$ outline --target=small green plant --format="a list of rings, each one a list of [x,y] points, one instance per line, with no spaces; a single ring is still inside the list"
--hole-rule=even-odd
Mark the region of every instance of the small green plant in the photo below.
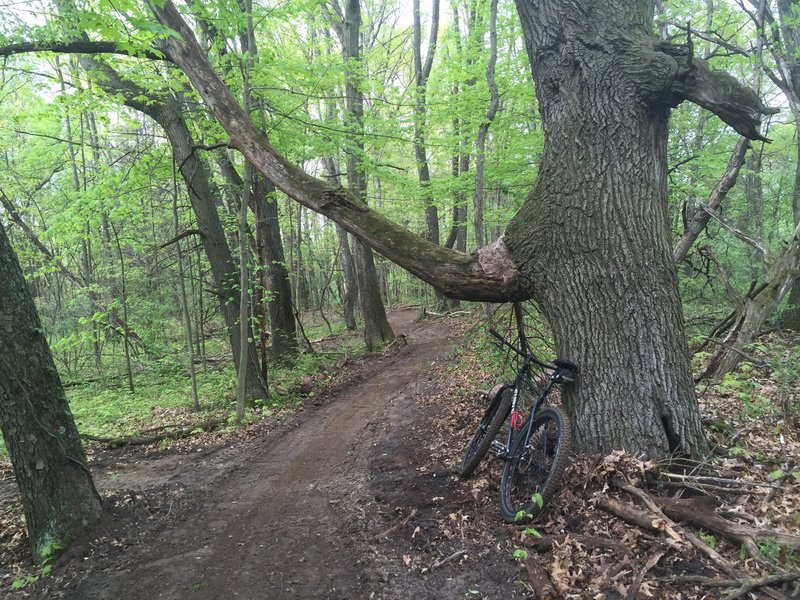
[[[745,458],[749,458],[752,456],[751,452],[747,449],[743,447],[739,446],[733,446],[728,451],[729,456],[734,457],[740,456]]]
[[[43,558],[41,567],[38,573],[34,575],[27,575],[14,580],[11,585],[12,589],[19,590],[27,586],[36,582],[39,578],[46,577],[52,572],[52,561],[58,554],[62,547],[58,542],[52,541],[46,544],[42,549],[41,554]]]
[[[513,555],[514,558],[528,559],[529,554],[526,549],[517,548],[519,549],[514,550]]]
[[[515,516],[515,520],[519,521],[532,519],[534,516],[534,514],[524,510],[519,510]],[[541,509],[544,503],[541,494],[537,493],[531,496],[531,500]],[[538,537],[542,537],[539,534]]]
[[[781,546],[775,538],[765,538],[762,542],[758,544],[758,548],[765,557],[772,562],[776,563],[779,561],[781,552]]]
[[[711,549],[716,550],[717,546],[717,541],[716,537],[712,534],[704,532],[705,531],[700,530],[698,535]]]
[[[539,539],[543,537],[541,533],[537,530],[535,528],[527,527],[522,531],[522,536],[530,535],[534,537]]]

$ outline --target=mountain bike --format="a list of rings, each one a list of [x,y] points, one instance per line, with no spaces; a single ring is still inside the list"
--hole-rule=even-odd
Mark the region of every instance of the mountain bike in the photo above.
[[[555,385],[573,383],[579,367],[565,359],[557,359],[551,364],[541,361],[532,352],[524,352],[513,345],[494,329],[489,329],[490,334],[498,340],[498,347],[511,349],[519,361],[513,382],[504,385],[495,393],[479,425],[467,446],[459,471],[461,478],[469,477],[490,450],[505,462],[500,488],[500,509],[502,517],[509,522],[518,522],[532,519],[552,497],[559,486],[568,461],[571,442],[571,433],[568,420],[559,408],[546,403]],[[532,376],[534,367],[547,373],[545,380],[538,385]],[[507,431],[499,435],[509,415],[510,421]],[[525,417],[526,405],[532,405],[529,416]]]

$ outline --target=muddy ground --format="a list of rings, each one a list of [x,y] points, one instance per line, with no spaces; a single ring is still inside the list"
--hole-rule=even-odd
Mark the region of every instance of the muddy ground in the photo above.
[[[454,342],[448,320],[414,322],[416,310],[393,314],[395,332],[405,333],[407,344],[350,363],[344,380],[281,422],[264,426],[246,441],[147,455],[140,449],[108,451],[99,456],[93,466],[101,493],[109,499],[109,515],[89,537],[75,546],[31,592],[36,598],[91,599],[289,599],[296,598],[435,599],[528,597],[510,548],[493,501],[470,492],[453,474],[453,457],[437,454],[437,425],[445,416],[432,399],[440,390],[442,374],[435,366],[447,360]],[[479,520],[485,525],[475,530],[461,525]]]

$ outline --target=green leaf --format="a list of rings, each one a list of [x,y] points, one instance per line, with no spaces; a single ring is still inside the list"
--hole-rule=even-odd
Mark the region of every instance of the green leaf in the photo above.
[[[529,554],[526,550],[522,549],[516,549],[513,554],[514,559],[515,558],[520,558],[524,559],[528,558]]]
[[[22,578],[18,578],[12,582],[12,589],[21,589],[25,587],[28,583],[27,579]]]

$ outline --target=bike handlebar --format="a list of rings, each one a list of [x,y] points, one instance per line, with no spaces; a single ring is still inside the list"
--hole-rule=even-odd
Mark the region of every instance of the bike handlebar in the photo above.
[[[578,370],[578,366],[564,359],[557,359],[554,365],[540,361],[531,353],[525,353],[520,350],[507,341],[498,331],[490,327],[488,332],[497,339],[501,344],[506,346],[512,350],[522,358],[546,368],[553,370],[562,370],[561,378],[564,383],[572,383]]]

